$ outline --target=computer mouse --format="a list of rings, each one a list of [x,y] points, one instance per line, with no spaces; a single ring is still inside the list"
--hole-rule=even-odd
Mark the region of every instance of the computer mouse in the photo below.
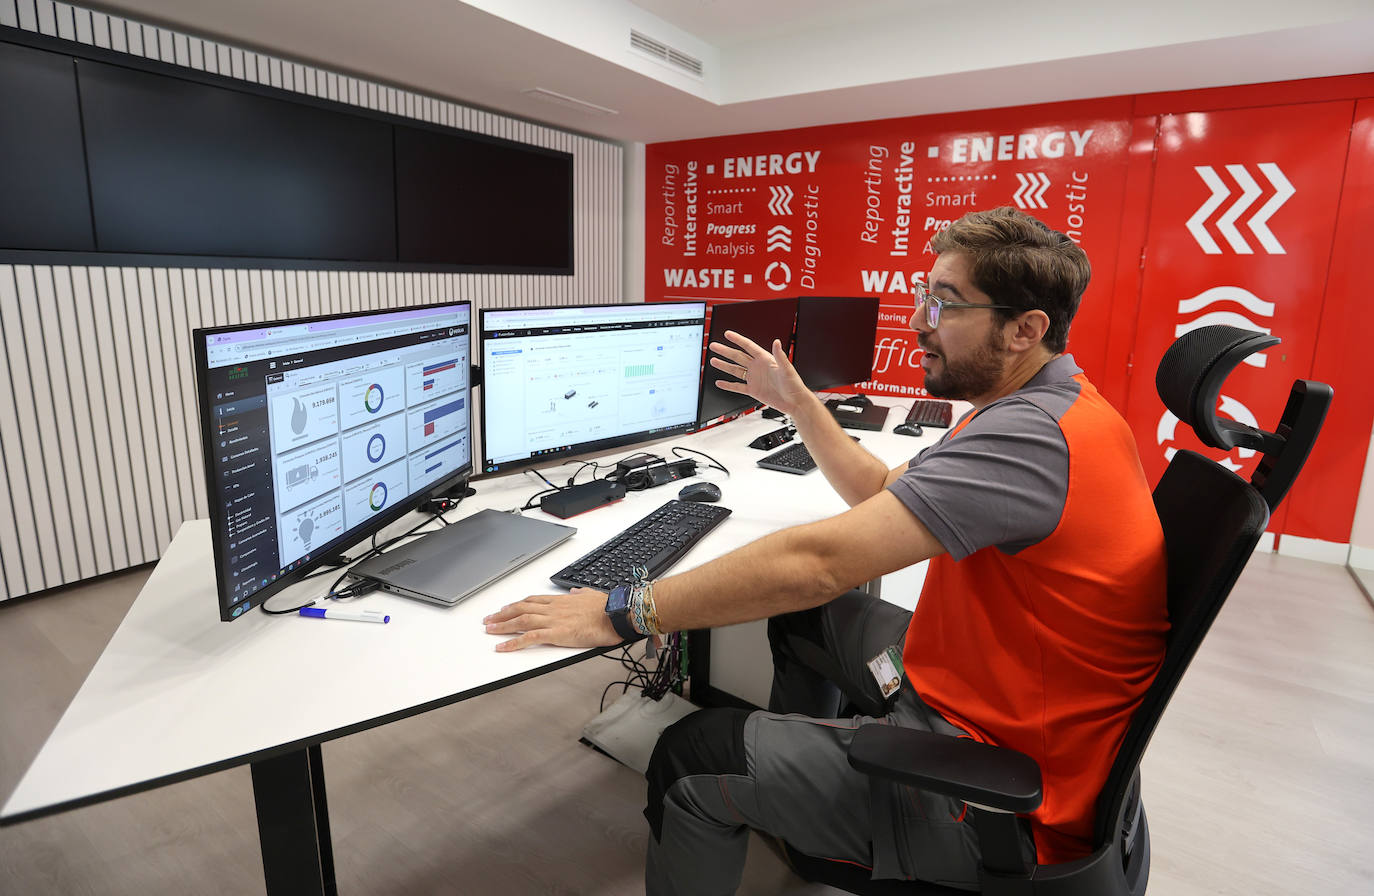
[[[698,482],[686,485],[679,492],[678,496],[680,500],[692,502],[714,503],[722,497],[721,489],[712,482]]]
[[[894,433],[909,436],[923,436],[923,428],[920,424],[914,423],[901,423],[894,427]]]

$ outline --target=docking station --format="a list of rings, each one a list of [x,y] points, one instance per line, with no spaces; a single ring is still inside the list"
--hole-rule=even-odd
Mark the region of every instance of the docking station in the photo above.
[[[589,510],[623,499],[626,494],[626,488],[623,483],[604,480],[599,480],[579,485],[571,486],[545,496],[541,499],[540,506],[543,511],[559,518],[565,519]]]

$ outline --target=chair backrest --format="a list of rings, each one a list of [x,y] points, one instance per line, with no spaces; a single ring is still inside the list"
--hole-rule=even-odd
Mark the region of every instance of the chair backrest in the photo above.
[[[1167,595],[1170,623],[1165,659],[1133,718],[1097,804],[1095,848],[1118,838],[1129,825],[1130,794],[1142,756],[1174,691],[1262,535],[1270,515],[1288,491],[1311,450],[1333,396],[1329,385],[1310,381],[1295,381],[1277,431],[1268,432],[1217,417],[1216,408],[1222,382],[1247,355],[1280,342],[1274,337],[1226,326],[1203,327],[1179,338],[1161,360],[1156,379],[1157,389],[1169,410],[1194,429],[1205,444],[1216,448],[1251,447],[1264,452],[1250,482],[1196,452],[1181,450],[1174,457],[1154,490],[1154,501],[1165,537],[1168,566]]]

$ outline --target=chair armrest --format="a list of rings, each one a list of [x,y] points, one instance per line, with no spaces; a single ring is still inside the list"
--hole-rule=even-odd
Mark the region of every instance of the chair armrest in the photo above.
[[[848,763],[858,771],[960,799],[980,807],[1011,813],[1025,813],[1036,809],[1042,801],[1042,785],[1040,771],[1034,759],[1017,751],[983,744],[969,738],[957,738],[930,732],[878,723],[863,726],[856,732],[848,752]]]

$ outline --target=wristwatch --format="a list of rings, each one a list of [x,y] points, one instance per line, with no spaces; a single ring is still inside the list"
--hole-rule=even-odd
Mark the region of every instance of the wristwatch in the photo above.
[[[637,641],[646,637],[634,628],[630,616],[630,599],[631,591],[630,586],[622,584],[617,586],[608,594],[605,606],[605,613],[609,618],[615,631],[624,641],[631,642]]]

